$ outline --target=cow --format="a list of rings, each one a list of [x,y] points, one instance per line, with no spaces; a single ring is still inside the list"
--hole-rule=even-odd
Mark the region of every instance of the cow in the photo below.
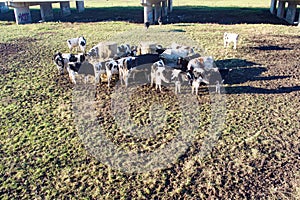
[[[163,65],[165,64],[161,61],[158,61],[151,66],[151,82],[150,84],[152,87],[155,81],[155,88],[156,90],[159,89],[161,93],[162,89],[162,86],[161,88],[162,82],[169,83],[174,83],[175,85],[175,94],[177,94],[181,92],[181,86],[183,82],[188,81],[187,76],[187,74],[178,69],[175,69],[169,66]]]
[[[63,75],[64,71],[64,69],[68,67],[68,63],[71,62],[82,62],[86,60],[86,56],[83,54],[73,55],[75,54],[63,53],[59,52],[55,54],[54,53],[53,59],[54,63],[55,63],[60,74]]]
[[[113,74],[119,74],[118,63],[118,61],[114,60],[110,59],[112,60],[107,60],[109,61],[105,62],[105,66],[107,77],[108,82],[108,86],[109,88],[110,84],[112,77]]]
[[[82,52],[85,53],[86,45],[86,39],[82,36],[81,36],[77,38],[72,38],[67,40],[67,43],[70,51],[72,51],[72,49],[76,48],[78,52],[78,46]]]
[[[192,93],[193,95],[195,90],[195,94],[198,95],[198,90],[201,84],[207,84],[205,85],[209,84],[209,82],[201,77],[197,77],[199,78],[194,79],[192,83]]]
[[[228,47],[231,42],[233,42],[234,45],[233,48],[236,49],[238,40],[239,38],[239,34],[233,33],[229,33],[225,32],[223,36],[224,44],[224,48]]]
[[[135,68],[137,66],[136,57],[130,57],[132,56],[128,57],[122,58],[118,60],[119,74],[119,78],[121,82],[122,85],[123,81],[126,87],[128,86],[128,77],[129,79],[131,69]]]
[[[68,65],[67,70],[69,73],[69,77],[72,83],[76,84],[75,76],[78,74],[83,74],[85,78],[85,83],[87,83],[88,79],[88,75],[90,75],[94,76],[95,80],[95,84],[97,83],[98,77],[97,78],[98,74],[95,69],[94,65],[87,61],[83,61],[85,62],[69,62]]]

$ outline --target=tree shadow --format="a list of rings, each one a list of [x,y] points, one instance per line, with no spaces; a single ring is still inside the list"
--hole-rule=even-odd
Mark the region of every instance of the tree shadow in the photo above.
[[[163,23],[207,23],[230,24],[243,24],[241,23],[254,24],[266,23],[271,24],[288,24],[283,20],[281,20],[271,14],[267,8],[247,8],[225,7],[216,7],[194,6],[175,6],[172,13],[170,14],[168,18],[163,19]],[[86,8],[83,13],[78,13],[73,7],[71,10],[71,15],[66,17],[62,17],[60,9],[53,9],[54,15],[54,21],[71,22],[89,22],[112,21],[124,21],[134,23],[143,23],[143,6],[130,6],[128,7],[104,7]],[[14,17],[14,13],[12,9],[7,13],[1,13],[0,17],[0,21],[15,21]],[[39,9],[31,9],[31,13],[33,22],[37,22],[41,20],[40,11]]]

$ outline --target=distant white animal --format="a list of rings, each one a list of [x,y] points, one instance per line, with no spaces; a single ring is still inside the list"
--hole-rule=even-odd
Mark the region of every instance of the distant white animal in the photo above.
[[[86,45],[86,39],[82,36],[81,36],[77,38],[68,39],[67,42],[68,46],[71,52],[72,50],[72,49],[76,48],[78,52],[78,46],[82,52],[85,53]]]
[[[239,34],[233,33],[229,33],[225,32],[224,35],[224,48],[228,47],[231,42],[235,43],[234,44],[234,47],[232,48],[236,49],[239,36]]]

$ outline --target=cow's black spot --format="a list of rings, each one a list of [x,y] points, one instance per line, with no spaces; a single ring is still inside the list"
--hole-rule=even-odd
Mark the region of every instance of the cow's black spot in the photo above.
[[[72,63],[70,64],[69,65],[70,69],[76,72],[78,72],[81,66],[81,63]]]
[[[85,56],[84,55],[80,55],[80,62],[86,61],[85,60]]]
[[[78,60],[77,56],[76,58],[75,55],[71,54],[69,58],[69,61],[72,62],[77,62]]]

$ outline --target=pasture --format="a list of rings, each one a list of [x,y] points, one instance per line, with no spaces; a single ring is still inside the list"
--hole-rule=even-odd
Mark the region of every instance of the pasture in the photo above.
[[[224,1],[200,1],[192,0],[184,1],[174,0],[174,10],[170,17],[170,23],[162,26],[151,26],[147,32],[142,23],[144,10],[133,0],[119,1],[86,1],[86,12],[79,14],[74,13],[58,22],[37,23],[18,26],[14,24],[12,11],[1,16],[0,37],[0,137],[0,199],[124,199],[184,199],[258,199],[300,199],[300,116],[299,112],[300,102],[300,39],[298,27],[288,25],[271,15],[268,10],[269,0],[240,2],[236,0]],[[194,43],[203,50],[205,54],[213,56],[217,67],[233,69],[224,86],[226,99],[225,114],[225,121],[210,153],[200,158],[196,155],[200,152],[205,137],[209,134],[211,102],[209,91],[204,86],[196,98],[199,103],[201,112],[199,126],[189,147],[174,163],[165,168],[142,173],[129,173],[113,168],[97,159],[87,151],[77,131],[72,108],[72,101],[74,86],[67,75],[60,76],[52,60],[52,55],[58,51],[69,52],[66,40],[83,34],[87,40],[87,50],[102,41],[112,41],[137,45],[141,41],[158,41],[165,46],[173,42]],[[111,121],[111,100],[115,88],[102,83],[97,85],[97,93],[95,97],[97,115],[101,117],[98,124],[105,128],[107,137],[117,145],[126,150],[141,151],[151,151],[162,148],[175,137],[172,133],[178,128],[174,98],[174,92],[165,87],[161,93],[148,85],[139,88],[132,104],[132,118],[135,123],[142,124],[147,123],[147,106],[152,102],[159,103],[176,117],[170,119],[168,128],[155,137],[141,139],[123,134]],[[226,31],[240,34],[237,50],[223,48],[223,35]],[[35,22],[39,20],[38,11],[32,10]]]

